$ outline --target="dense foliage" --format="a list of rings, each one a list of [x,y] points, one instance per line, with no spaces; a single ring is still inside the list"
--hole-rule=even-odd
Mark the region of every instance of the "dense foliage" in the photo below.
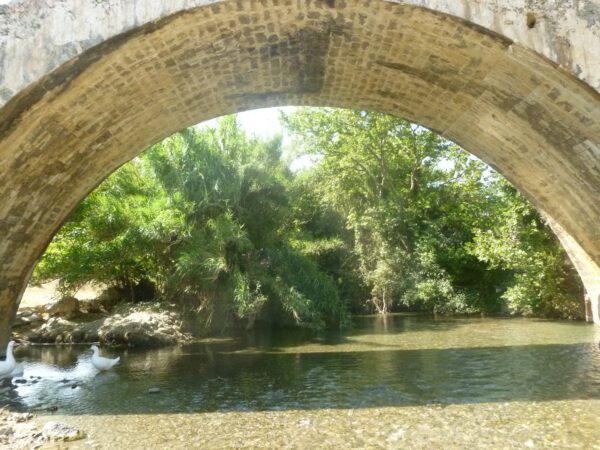
[[[295,156],[310,155],[319,163],[294,175],[283,162],[281,138],[265,141],[246,137],[233,117],[222,119],[216,129],[188,129],[169,137],[114,173],[81,203],[74,215],[54,239],[33,274],[36,282],[59,278],[63,290],[69,293],[88,281],[117,287],[134,299],[150,295],[177,304],[200,319],[207,331],[234,325],[254,326],[255,321],[316,327],[345,325],[349,311],[412,309],[443,312],[484,312],[505,311],[574,317],[579,314],[580,283],[560,245],[540,215],[513,188],[482,163],[430,131],[387,115],[347,110],[301,109],[283,118],[287,128],[295,139]]]
[[[284,118],[288,129],[297,137],[296,153],[311,155],[320,162],[312,171],[310,186],[322,209],[334,211],[343,218],[347,229],[346,242],[355,259],[360,280],[370,291],[370,304],[381,313],[399,307],[447,312],[495,312],[503,310],[531,314],[575,317],[579,315],[580,282],[564,251],[543,219],[516,190],[484,164],[433,132],[387,115],[358,111],[324,109],[316,110],[302,109]]]
[[[237,320],[243,320],[250,328],[262,311],[269,311],[267,320],[316,327],[343,323],[346,319],[346,310],[332,278],[320,270],[315,260],[297,249],[299,236],[288,224],[291,174],[282,163],[280,139],[264,142],[248,139],[231,116],[221,121],[217,129],[183,131],[158,144],[114,173],[80,205],[74,216],[55,238],[36,269],[35,280],[46,280],[59,276],[63,290],[72,291],[89,281],[118,286],[133,295],[141,284],[152,284],[163,299],[180,304],[200,317],[207,328],[230,325]]]

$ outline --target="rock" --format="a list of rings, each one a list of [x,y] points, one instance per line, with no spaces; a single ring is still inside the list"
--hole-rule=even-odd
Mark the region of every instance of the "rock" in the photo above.
[[[14,413],[13,416],[14,420],[18,423],[26,422],[27,421],[33,418],[33,416],[31,413],[27,412],[25,413]]]
[[[121,345],[129,347],[154,348],[189,341],[190,336],[182,331],[182,318],[180,313],[163,304],[155,302],[143,302],[131,305],[127,303],[118,305],[113,311],[110,316],[87,322],[79,322],[71,321],[61,317],[52,317],[45,323],[27,333],[27,340],[38,343],[89,343],[98,342],[111,345]]]
[[[28,309],[19,310],[17,314],[13,325],[16,327],[35,324],[43,321],[41,315],[30,308],[26,308]]]
[[[301,418],[298,423],[300,426],[307,427],[311,425],[312,423],[310,419],[308,418]]]
[[[160,388],[156,387],[153,387],[148,389],[148,393],[153,394],[161,393],[162,392]]]
[[[397,442],[401,439],[403,438],[406,433],[406,429],[405,429],[401,427],[395,427],[395,430],[388,435],[387,440],[389,443],[393,443]]]
[[[87,314],[95,314],[106,313],[107,311],[105,307],[99,299],[94,299],[92,300],[88,300],[84,302],[81,302],[81,306],[83,310],[84,309]]]
[[[28,339],[32,342],[43,343],[74,342],[73,334],[78,328],[78,324],[59,317],[52,317],[38,328],[34,330],[29,334]]]
[[[32,313],[27,319],[28,319],[30,323],[36,323],[44,321],[40,314],[36,313]]]
[[[14,432],[14,430],[9,426],[2,426],[4,427],[0,427],[0,436],[8,436],[13,434]]]
[[[78,440],[84,438],[85,434],[80,430],[67,424],[59,422],[52,421],[45,424],[42,430],[43,436],[49,440],[70,441]]]
[[[18,327],[24,325],[29,324],[30,322],[27,317],[23,317],[22,315],[18,314],[17,315],[14,320],[13,325],[14,327]]]
[[[67,296],[62,298],[57,302],[51,305],[47,309],[47,311],[50,316],[57,316],[69,319],[76,317],[80,314],[79,300],[76,298],[71,296]]]
[[[116,287],[109,287],[101,293],[101,294],[95,301],[95,307],[104,309],[105,311],[109,311],[113,309],[113,307],[123,300],[124,296],[124,292],[120,289]]]
[[[123,305],[114,310],[114,314],[104,320],[97,330],[98,337],[101,342],[125,345],[131,347],[155,348],[167,345],[171,345],[188,340],[189,336],[181,331],[181,318],[179,314],[173,311],[169,311],[165,306],[159,303],[139,303],[135,305]]]

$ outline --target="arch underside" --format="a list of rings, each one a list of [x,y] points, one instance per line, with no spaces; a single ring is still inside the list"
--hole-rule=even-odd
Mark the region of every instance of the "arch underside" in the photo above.
[[[0,112],[0,335],[11,319],[35,261],[73,208],[108,174],[152,144],[178,130],[216,116],[260,107],[290,105],[330,106],[374,110],[399,116],[437,131],[498,169],[555,222],[565,234],[560,240],[573,247],[583,265],[578,268],[591,297],[600,295],[600,94],[552,62],[506,38],[458,18],[422,8],[383,1],[303,2],[265,0],[258,2],[224,2],[188,10],[145,25],[103,42],[63,65],[13,98]]]

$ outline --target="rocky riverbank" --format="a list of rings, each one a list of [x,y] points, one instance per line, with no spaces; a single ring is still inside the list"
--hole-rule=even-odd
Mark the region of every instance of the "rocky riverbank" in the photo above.
[[[36,425],[31,420],[34,416],[30,413],[19,413],[11,412],[6,408],[0,408],[0,447],[8,449],[35,448],[43,443],[41,430],[37,429]]]
[[[109,345],[151,348],[175,344],[190,341],[191,335],[183,330],[181,313],[174,308],[159,302],[115,303],[108,295],[95,300],[80,301],[72,297],[67,297],[53,304],[20,309],[17,315],[13,332],[18,340],[36,343],[85,343],[98,342]]]
[[[0,408],[0,447],[7,450],[34,449],[41,447],[50,442],[59,441],[65,442],[82,439],[86,436],[84,432],[65,423],[53,421],[46,422],[42,428],[34,419],[34,415],[28,412],[20,413],[11,411],[6,408]]]

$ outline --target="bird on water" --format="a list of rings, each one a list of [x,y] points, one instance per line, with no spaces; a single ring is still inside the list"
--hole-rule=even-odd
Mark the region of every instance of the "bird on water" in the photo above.
[[[102,371],[110,370],[113,367],[120,361],[120,357],[112,359],[100,356],[99,350],[97,346],[93,345],[91,349],[93,353],[91,360],[92,363],[95,368]]]
[[[13,348],[15,343],[14,341],[10,341],[7,346],[6,353],[6,357],[5,361],[0,361],[0,378],[5,377],[12,374],[16,366],[16,362],[13,353]]]

